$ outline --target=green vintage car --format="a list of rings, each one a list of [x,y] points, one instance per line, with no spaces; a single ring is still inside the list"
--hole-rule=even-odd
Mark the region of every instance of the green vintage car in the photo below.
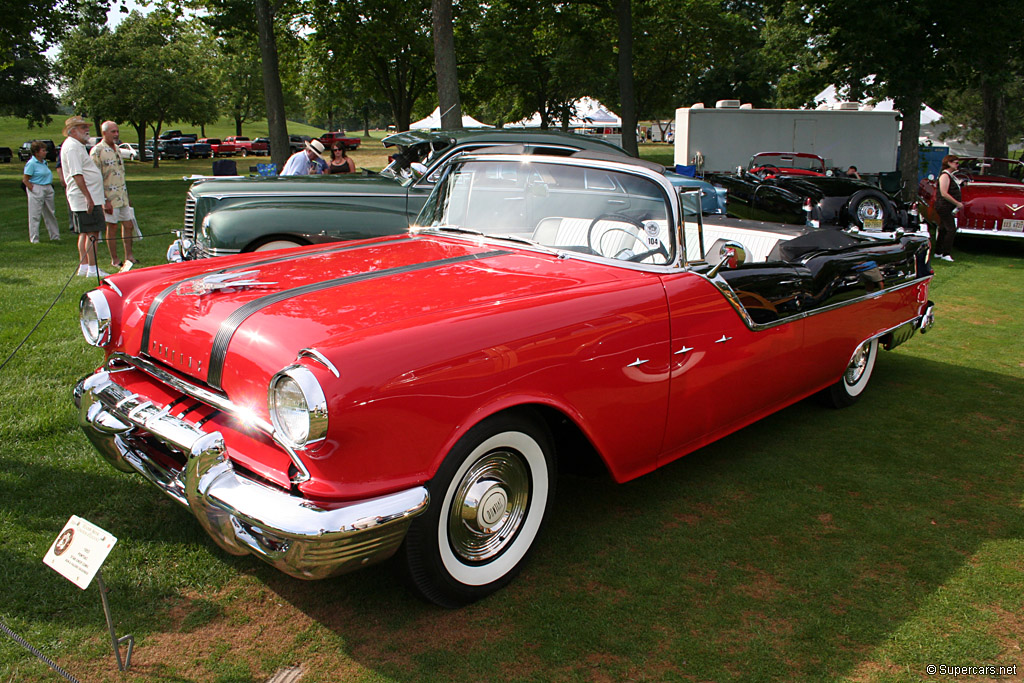
[[[387,136],[382,144],[395,150],[391,163],[380,173],[365,170],[352,174],[267,178],[259,177],[203,179],[193,183],[186,198],[184,226],[179,238],[168,251],[168,260],[184,260],[402,233],[419,212],[435,184],[442,166],[455,155],[483,148],[507,144],[526,154],[569,155],[584,149],[625,156],[623,149],[598,139],[576,134],[530,130],[485,129],[452,131],[409,131]]]

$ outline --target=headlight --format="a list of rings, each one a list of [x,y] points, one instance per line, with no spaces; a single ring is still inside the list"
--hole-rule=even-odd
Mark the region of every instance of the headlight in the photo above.
[[[275,430],[290,447],[301,447],[320,441],[325,437],[328,425],[327,404],[322,388],[312,372],[304,366],[292,365],[278,373],[271,379],[268,395],[268,408]]]
[[[80,301],[80,326],[86,341],[91,345],[102,347],[108,343],[110,335],[111,311],[105,296],[98,290],[93,290],[83,295]]]

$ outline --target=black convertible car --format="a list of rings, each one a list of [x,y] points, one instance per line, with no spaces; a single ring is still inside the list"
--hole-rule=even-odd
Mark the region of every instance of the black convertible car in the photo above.
[[[891,232],[901,228],[909,232],[918,230],[919,222],[915,206],[908,207],[868,182],[827,171],[823,157],[814,154],[773,152],[754,154],[746,169],[738,168],[735,174],[710,174],[704,179],[727,190],[727,212],[736,217],[818,227],[828,225],[871,231]]]

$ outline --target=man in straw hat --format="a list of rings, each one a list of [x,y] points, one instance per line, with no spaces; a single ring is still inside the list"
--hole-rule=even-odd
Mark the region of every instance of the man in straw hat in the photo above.
[[[96,266],[96,240],[105,228],[104,207],[108,212],[113,208],[105,201],[102,174],[87,152],[85,144],[89,137],[90,125],[88,121],[77,115],[66,120],[63,132],[66,137],[61,146],[61,164],[66,184],[66,196],[72,218],[72,227],[79,236],[78,243],[80,262],[77,275],[89,277],[104,277],[108,275]]]
[[[325,151],[324,145],[317,139],[305,142],[305,149],[293,154],[287,161],[280,176],[322,174],[328,169],[326,163],[321,156]]]

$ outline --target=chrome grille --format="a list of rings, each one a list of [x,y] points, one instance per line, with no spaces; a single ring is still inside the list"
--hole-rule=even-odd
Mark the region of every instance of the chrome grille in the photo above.
[[[184,216],[184,228],[182,237],[192,242],[195,240],[195,224],[194,226],[195,216],[196,200],[193,194],[189,192],[186,198]]]

